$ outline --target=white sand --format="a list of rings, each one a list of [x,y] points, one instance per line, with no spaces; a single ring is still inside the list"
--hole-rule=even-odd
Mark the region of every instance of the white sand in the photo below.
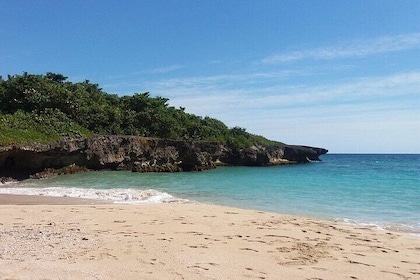
[[[59,205],[0,205],[0,279],[7,279],[382,279],[420,279],[420,237],[325,221],[247,210],[200,204],[104,205],[64,205]]]

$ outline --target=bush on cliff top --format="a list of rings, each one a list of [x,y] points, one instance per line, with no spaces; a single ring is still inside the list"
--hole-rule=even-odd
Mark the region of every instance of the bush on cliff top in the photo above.
[[[40,113],[28,113],[21,110],[18,111],[13,114],[0,114],[0,143],[5,144],[18,144],[31,142],[46,143],[59,140],[65,136],[71,137],[82,136],[89,137],[92,133],[69,119],[65,114],[58,110],[51,109],[47,109]]]
[[[25,74],[8,76],[7,81],[0,77],[0,143],[50,142],[59,140],[63,136],[87,136],[93,133],[135,135],[150,137],[168,138],[180,140],[199,140],[216,141],[227,144],[234,148],[244,148],[255,144],[270,145],[282,144],[247,132],[242,128],[237,127],[230,129],[222,122],[214,118],[197,116],[185,112],[185,108],[176,108],[168,105],[168,99],[161,97],[153,97],[148,93],[136,93],[130,96],[119,96],[104,92],[99,86],[88,81],[75,83],[67,81],[67,77],[60,74],[50,73],[43,75]]]

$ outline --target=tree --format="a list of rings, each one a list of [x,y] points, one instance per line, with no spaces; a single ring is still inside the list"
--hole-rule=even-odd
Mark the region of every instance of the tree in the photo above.
[[[148,92],[119,97],[118,95],[105,93],[97,84],[92,83],[88,80],[76,83],[67,81],[67,77],[61,74],[49,72],[44,75],[36,75],[25,72],[21,75],[9,75],[6,80],[0,77],[0,114],[8,115],[7,119],[21,124],[24,120],[34,118],[55,129],[42,131],[47,134],[55,134],[59,126],[71,127],[75,124],[94,133],[107,134],[120,134],[179,139],[218,141],[222,143],[227,143],[237,148],[248,147],[257,143],[274,143],[262,137],[248,133],[244,128],[236,127],[230,129],[222,122],[216,119],[208,117],[202,117],[187,113],[185,107],[174,108],[168,104],[169,99],[160,96],[154,97]]]

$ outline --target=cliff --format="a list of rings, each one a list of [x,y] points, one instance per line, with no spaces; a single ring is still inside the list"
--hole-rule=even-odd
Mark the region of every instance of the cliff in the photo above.
[[[90,138],[66,138],[59,142],[48,144],[36,144],[0,146],[0,176],[4,182],[6,177],[21,179],[28,178],[29,176],[42,177],[44,169],[55,170],[70,166],[77,166],[95,170],[105,169],[116,170],[131,170],[137,172],[159,172],[198,171],[215,168],[216,164],[233,165],[259,166],[292,163],[300,163],[319,160],[319,155],[329,152],[325,149],[302,146],[293,146],[285,145],[268,147],[262,146],[254,146],[246,149],[234,150],[225,145],[216,142],[194,141],[181,141],[166,139],[138,137],[133,136],[97,135]],[[67,168],[71,172],[78,168]]]

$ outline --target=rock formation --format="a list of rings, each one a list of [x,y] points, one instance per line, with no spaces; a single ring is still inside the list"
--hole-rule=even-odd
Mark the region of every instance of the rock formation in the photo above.
[[[104,169],[117,170],[131,170],[137,172],[161,172],[198,171],[215,168],[216,164],[258,166],[292,163],[300,163],[319,160],[319,155],[329,152],[325,149],[302,146],[294,146],[284,145],[267,147],[263,146],[254,146],[249,148],[237,150],[216,142],[196,141],[183,141],[133,136],[97,135],[90,138],[66,138],[59,142],[48,144],[36,144],[0,146],[0,176],[4,182],[9,178],[24,179],[30,176],[41,177],[45,176],[49,169],[52,174],[60,174],[66,170],[74,171],[78,169],[73,166],[96,170]],[[67,165],[72,167],[66,169]]]

